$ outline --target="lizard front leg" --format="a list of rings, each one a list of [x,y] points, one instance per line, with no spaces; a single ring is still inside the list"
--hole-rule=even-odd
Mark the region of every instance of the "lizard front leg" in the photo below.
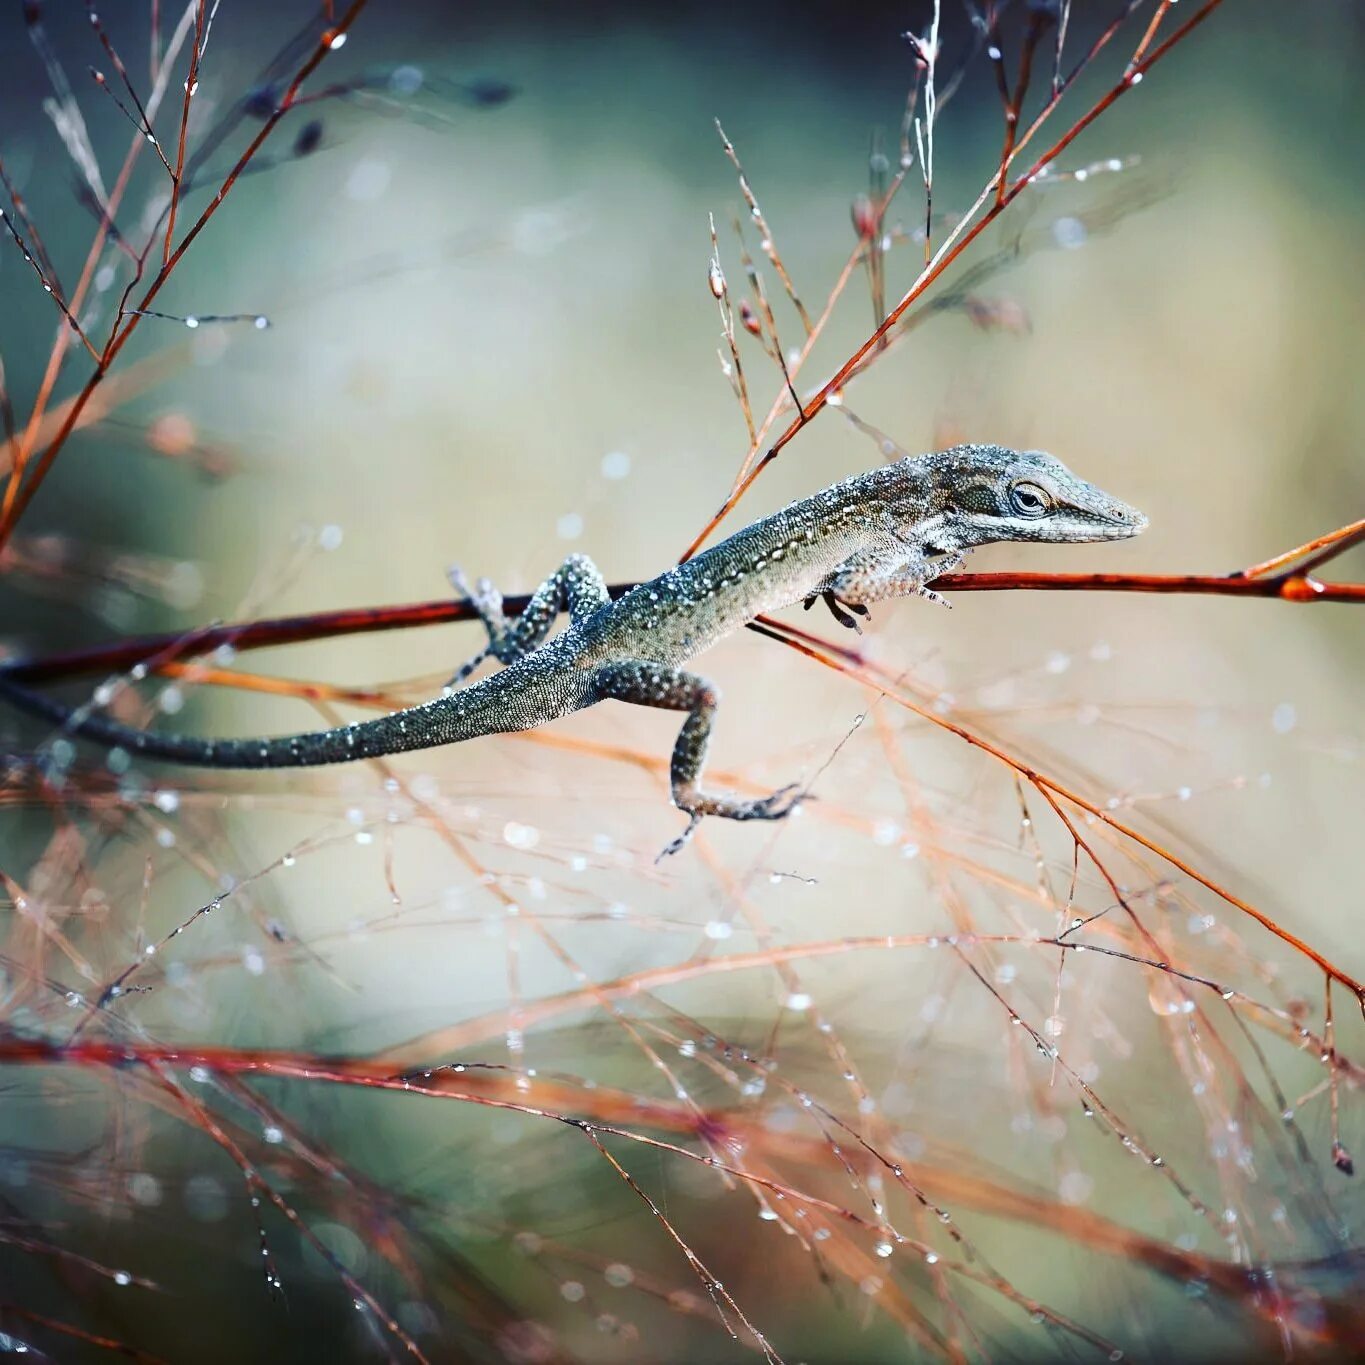
[[[532,651],[543,642],[561,611],[568,611],[571,621],[580,622],[611,601],[604,578],[590,557],[573,553],[532,595],[523,613],[512,622],[504,615],[502,594],[486,579],[481,579],[471,588],[458,566],[451,566],[447,574],[455,590],[475,607],[488,633],[489,645],[454,673],[446,687],[453,688],[465,680],[490,654],[506,666]]]
[[[700,782],[719,695],[713,684],[696,675],[651,662],[635,660],[601,666],[593,676],[593,700],[615,699],[641,705],[689,713],[675,744],[669,769],[673,803],[690,817],[686,830],[663,850],[659,858],[678,852],[685,845],[704,816],[714,816],[735,820],[774,820],[786,817],[804,796],[797,784],[788,785],[763,798],[743,798],[728,794],[711,794],[701,791]]]
[[[836,621],[842,626],[853,630],[861,636],[862,631],[861,626],[850,612],[865,619],[870,618],[870,613],[865,604],[842,601],[832,589],[822,589],[811,593],[804,599],[803,608],[808,611],[817,600],[823,600]]]
[[[956,570],[965,562],[968,550],[955,549],[933,558],[921,547],[914,547],[893,556],[880,552],[853,557],[840,566],[821,586],[844,606],[854,609],[860,605],[900,597],[918,595],[945,606],[951,605],[927,585],[937,578]]]

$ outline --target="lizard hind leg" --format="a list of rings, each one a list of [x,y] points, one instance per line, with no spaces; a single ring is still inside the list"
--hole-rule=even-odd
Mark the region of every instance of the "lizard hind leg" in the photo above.
[[[572,554],[534,591],[521,615],[510,622],[504,612],[502,594],[486,579],[480,579],[472,588],[457,565],[447,572],[453,588],[478,611],[488,633],[489,644],[455,673],[446,687],[459,686],[490,654],[505,666],[516,661],[543,644],[560,612],[568,611],[572,622],[580,622],[611,601],[604,578],[593,562],[586,555]]]
[[[672,753],[670,775],[673,803],[690,817],[686,830],[660,853],[660,859],[683,849],[703,817],[713,816],[737,821],[784,819],[806,794],[794,783],[761,798],[743,798],[735,795],[706,793],[699,786],[719,696],[713,685],[697,675],[646,661],[629,661],[601,666],[593,676],[593,700],[613,699],[662,709],[688,712]]]

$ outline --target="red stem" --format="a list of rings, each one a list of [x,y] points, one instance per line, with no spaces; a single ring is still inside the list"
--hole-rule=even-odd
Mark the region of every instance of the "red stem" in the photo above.
[[[241,651],[351,635],[453,623],[476,618],[471,606],[448,598],[412,604],[342,610],[211,627],[194,631],[134,637],[103,645],[32,659],[0,663],[0,674],[29,683],[99,671],[124,671],[141,662],[153,671],[184,656],[201,656],[225,645]],[[935,581],[935,588],[950,592],[1015,590],[1032,591],[1114,591],[1272,599],[1295,603],[1365,603],[1365,584],[1322,582],[1293,572],[1270,577],[1080,573],[999,572],[947,575]],[[515,615],[526,609],[528,594],[505,598],[505,610]],[[615,599],[637,585],[625,582],[609,587]]]

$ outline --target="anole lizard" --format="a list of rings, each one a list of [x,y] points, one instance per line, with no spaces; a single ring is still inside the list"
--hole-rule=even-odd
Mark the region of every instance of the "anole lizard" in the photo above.
[[[471,590],[456,569],[451,580],[472,602],[488,631],[489,646],[454,676],[443,694],[423,704],[338,728],[283,737],[212,740],[147,732],[48,699],[0,677],[0,694],[81,736],[149,758],[219,768],[301,767],[370,758],[536,727],[607,699],[688,713],[670,761],[673,804],[691,817],[686,832],[665,851],[679,849],[703,817],[780,820],[802,799],[794,784],[757,799],[703,791],[699,784],[720,693],[707,679],[683,669],[685,662],[762,613],[823,599],[841,624],[854,628],[870,602],[917,594],[942,601],[927,585],[959,567],[976,546],[1002,541],[1083,542],[1123,539],[1140,533],[1148,523],[1141,513],[1073,475],[1060,461],[1041,451],[1017,452],[995,445],[961,445],[945,451],[905,459],[844,480],[752,524],[722,542],[612,601],[601,573],[586,555],[573,554],[536,590],[520,618],[507,620],[499,593],[484,579]],[[489,653],[506,667],[472,686],[458,686]],[[569,627],[549,639],[559,613],[568,612]]]

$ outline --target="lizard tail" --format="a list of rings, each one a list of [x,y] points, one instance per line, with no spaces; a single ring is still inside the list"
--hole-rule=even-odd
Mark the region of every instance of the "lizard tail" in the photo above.
[[[50,721],[68,736],[84,738],[143,757],[188,765],[217,768],[272,768],[318,766],[438,746],[493,734],[528,729],[565,714],[587,703],[575,695],[569,678],[533,666],[528,657],[474,685],[383,717],[336,728],[269,738],[213,739],[149,732],[114,721],[86,706],[71,707],[35,692],[0,673],[0,696],[19,708]]]

